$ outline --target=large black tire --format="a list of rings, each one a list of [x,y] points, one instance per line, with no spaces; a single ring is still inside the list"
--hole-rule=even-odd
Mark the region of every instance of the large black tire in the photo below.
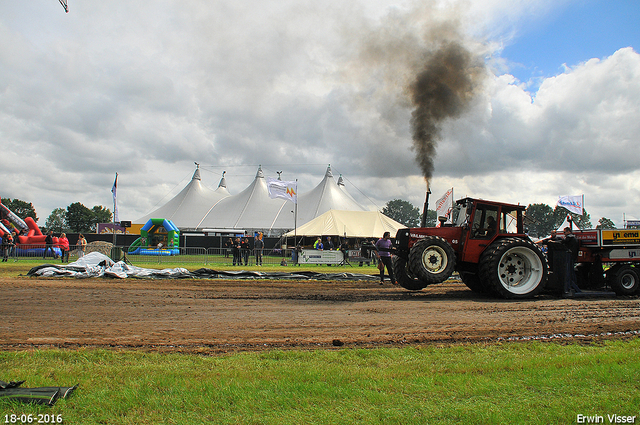
[[[628,265],[624,265],[616,268],[613,272],[608,274],[610,286],[617,295],[634,295],[640,292],[640,281],[638,272],[635,267]]]
[[[402,258],[397,256],[392,256],[392,265],[395,277],[399,285],[406,289],[411,290],[421,290],[428,285],[412,275],[408,267],[406,260]]]
[[[465,272],[460,272],[459,274],[462,281],[466,286],[474,292],[479,293],[477,294],[487,295],[491,294],[491,288],[487,288],[480,280],[479,276],[475,273]]]
[[[435,236],[428,236],[415,243],[409,252],[409,265],[411,270],[417,278],[423,281],[428,285],[443,282],[450,277],[454,270],[456,258],[455,252],[449,243],[441,237]]]
[[[509,238],[497,241],[490,245],[480,257],[479,268],[479,278],[498,295],[505,298],[523,298],[532,297],[540,292],[545,286],[547,279],[547,265],[546,260],[538,247],[527,239]]]

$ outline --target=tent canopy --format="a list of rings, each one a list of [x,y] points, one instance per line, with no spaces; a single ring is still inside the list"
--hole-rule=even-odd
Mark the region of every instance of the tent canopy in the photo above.
[[[356,211],[334,210],[333,209],[324,213],[293,231],[288,232],[285,236],[292,237],[295,235],[300,236],[333,236],[362,238],[381,237],[385,231],[389,231],[393,237],[400,228],[407,227],[376,211]]]

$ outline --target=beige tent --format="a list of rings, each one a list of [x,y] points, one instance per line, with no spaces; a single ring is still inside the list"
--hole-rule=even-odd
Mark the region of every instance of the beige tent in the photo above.
[[[332,209],[324,213],[293,231],[288,232],[285,236],[292,237],[296,234],[299,236],[331,236],[365,238],[377,238],[381,237],[385,231],[389,231],[394,238],[398,229],[406,227],[377,211],[357,211],[335,210]]]

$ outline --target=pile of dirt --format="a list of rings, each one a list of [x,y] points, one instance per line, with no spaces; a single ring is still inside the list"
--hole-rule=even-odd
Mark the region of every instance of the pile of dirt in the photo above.
[[[112,243],[103,241],[94,241],[87,244],[85,252],[88,253],[94,252],[98,252],[103,254],[107,256],[111,256],[112,249],[114,245]]]

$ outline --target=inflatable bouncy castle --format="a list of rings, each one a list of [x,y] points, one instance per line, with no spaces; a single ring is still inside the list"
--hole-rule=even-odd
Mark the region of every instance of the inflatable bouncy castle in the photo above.
[[[5,206],[0,201],[0,237],[4,238],[6,234],[11,233],[13,237],[16,248],[16,255],[21,256],[35,256],[44,254],[46,235],[43,235],[37,224],[31,217],[27,217],[23,220]],[[52,237],[54,247],[58,245],[58,237]],[[54,248],[54,255],[59,256],[61,253],[59,248]]]
[[[128,247],[128,254],[139,255],[159,255],[163,256],[179,254],[179,237],[180,233],[178,228],[169,219],[150,219],[141,229],[140,233],[141,237],[137,239]]]

